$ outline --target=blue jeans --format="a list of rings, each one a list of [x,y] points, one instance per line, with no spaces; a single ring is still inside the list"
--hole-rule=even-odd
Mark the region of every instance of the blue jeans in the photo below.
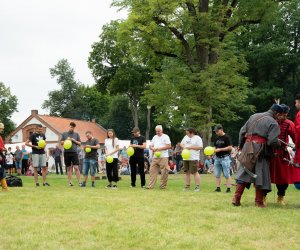
[[[16,169],[21,169],[22,167],[22,160],[16,160],[15,163]]]
[[[231,160],[229,154],[228,156],[221,158],[217,157],[215,158],[214,167],[214,173],[216,178],[220,178],[223,169],[223,174],[226,179],[228,179],[230,176],[230,168]]]
[[[88,159],[83,159],[83,174],[84,176],[88,176],[89,171],[90,169],[90,172],[91,176],[95,176],[96,168],[96,160],[94,159],[86,158]]]

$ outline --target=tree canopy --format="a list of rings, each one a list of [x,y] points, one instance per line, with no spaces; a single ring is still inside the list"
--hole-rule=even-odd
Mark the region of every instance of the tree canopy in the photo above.
[[[138,120],[139,116],[138,113],[141,97],[147,85],[150,81],[150,74],[145,64],[141,63],[138,57],[133,57],[130,55],[130,51],[134,45],[134,41],[129,42],[128,39],[119,39],[118,36],[120,22],[116,21],[113,21],[103,27],[103,31],[100,36],[100,40],[92,45],[92,51],[89,58],[88,64],[96,81],[96,85],[99,91],[104,93],[108,93],[112,95],[123,95],[127,97],[130,105],[130,108],[134,125],[138,127]]]
[[[17,97],[11,93],[10,88],[6,86],[3,82],[0,82],[0,122],[2,122],[5,126],[5,128],[3,134],[4,137],[8,135],[15,128],[15,124],[11,121],[11,117],[13,113],[17,111],[17,107],[18,101]]]

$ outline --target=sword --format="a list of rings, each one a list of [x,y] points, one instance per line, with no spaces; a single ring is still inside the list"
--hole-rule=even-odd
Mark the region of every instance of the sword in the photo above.
[[[297,168],[300,168],[300,164],[296,163],[293,162],[293,161],[286,158],[283,158],[283,160],[288,162],[289,164],[290,165]]]
[[[294,151],[295,147],[291,144],[287,143],[280,139],[278,139],[279,141],[289,147],[291,147]]]
[[[253,178],[256,178],[258,176],[252,172],[246,168],[246,167],[241,164],[241,166],[242,166],[244,171]]]

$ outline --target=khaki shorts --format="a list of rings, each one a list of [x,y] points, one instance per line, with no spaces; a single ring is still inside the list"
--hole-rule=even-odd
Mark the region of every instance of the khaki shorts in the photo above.
[[[187,161],[184,160],[183,162],[184,172],[190,172],[192,174],[196,173],[198,170],[198,162],[197,160]]]
[[[35,167],[46,167],[46,155],[44,154],[32,154],[32,166]]]

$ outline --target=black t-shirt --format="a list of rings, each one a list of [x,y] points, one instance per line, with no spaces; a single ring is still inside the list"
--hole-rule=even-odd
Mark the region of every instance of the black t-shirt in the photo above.
[[[216,139],[214,145],[217,148],[224,148],[230,146],[232,146],[232,142],[230,136],[229,136],[226,134],[217,138]],[[225,151],[217,152],[216,155],[218,157],[226,155],[230,155],[231,151],[230,149],[229,151]]]
[[[37,146],[38,146],[38,142],[41,140],[46,140],[45,134],[41,133],[41,134],[34,133],[32,134],[31,135],[29,139],[32,144],[32,145]],[[39,149],[32,147],[32,154],[45,154],[45,152],[43,148],[41,149]]]
[[[75,140],[80,142],[80,137],[78,133],[73,131],[74,132],[67,131],[69,132],[64,132],[62,135],[61,141],[63,141],[67,140],[68,137],[75,139]],[[64,153],[77,153],[78,151],[78,145],[74,142],[72,142],[72,147],[69,149],[64,149]]]
[[[146,140],[144,136],[141,136],[137,137],[132,137],[130,141],[132,143],[130,144],[139,145],[144,145],[142,144],[146,142]],[[144,149],[138,148],[134,148],[134,155],[130,157],[140,158],[143,158],[144,156]]]
[[[85,154],[85,158],[88,159],[88,158],[90,159],[91,158],[97,160],[97,149],[91,148],[91,152],[87,153],[86,151]],[[86,141],[84,144],[85,145],[95,146],[99,144],[99,141],[97,139],[93,138],[91,139]]]

